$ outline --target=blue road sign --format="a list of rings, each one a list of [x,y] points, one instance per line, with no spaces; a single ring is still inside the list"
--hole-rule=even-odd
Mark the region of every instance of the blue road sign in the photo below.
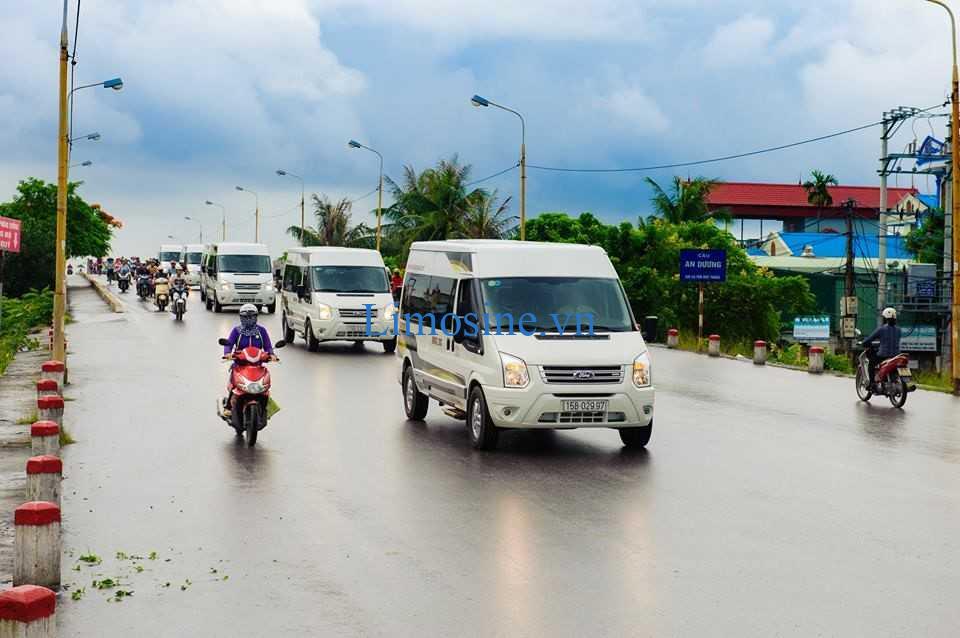
[[[680,280],[686,282],[724,282],[726,278],[726,252],[722,249],[713,249],[709,250],[680,250]]]

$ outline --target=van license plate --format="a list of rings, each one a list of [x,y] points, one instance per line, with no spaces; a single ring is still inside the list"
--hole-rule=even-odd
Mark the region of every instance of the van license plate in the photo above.
[[[237,298],[235,303],[241,303],[239,304],[248,303],[255,303],[255,298]]]
[[[581,399],[583,400],[562,400],[562,411],[569,412],[606,412],[608,407],[608,400]]]

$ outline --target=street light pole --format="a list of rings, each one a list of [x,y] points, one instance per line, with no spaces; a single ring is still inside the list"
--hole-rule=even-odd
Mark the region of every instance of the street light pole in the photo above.
[[[960,76],[958,76],[956,19],[950,7],[940,0],[926,0],[944,8],[948,13],[951,24],[952,46],[952,85],[951,100],[952,104],[951,121],[951,166],[952,188],[952,270],[951,329],[951,372],[954,394],[960,395]]]
[[[251,193],[255,198],[255,242],[260,243],[260,215],[258,194],[254,191],[240,186],[235,186],[236,190]]]
[[[300,181],[301,187],[301,200],[300,204],[301,212],[301,222],[300,226],[301,230],[301,244],[305,235],[305,187],[303,178],[282,169],[277,169],[276,174],[282,176],[290,176]]]
[[[226,225],[225,206],[206,199],[205,204],[207,205],[216,206],[220,207],[222,211],[221,230],[221,241],[226,241]]]
[[[53,323],[53,333],[54,339],[53,358],[65,363],[65,329],[66,254],[68,156],[67,87],[68,35],[67,25],[68,9],[68,0],[63,1],[63,18],[60,39],[59,74],[58,174],[57,189],[57,207],[55,253],[56,264],[55,269]]]
[[[525,120],[521,114],[515,110],[489,100],[478,95],[474,95],[471,99],[471,103],[475,106],[480,107],[485,107],[492,106],[511,113],[515,115],[520,119],[521,125],[520,168],[520,240],[525,240],[526,202],[526,163],[525,140]]]
[[[188,221],[193,221],[198,223],[199,231],[199,240],[202,245],[203,242],[203,230],[202,223],[200,220],[192,218],[188,216],[185,216],[184,219]]]
[[[379,159],[378,197],[377,212],[376,239],[376,250],[380,252],[381,242],[382,199],[383,191],[383,157],[380,152],[370,147],[364,145],[354,140],[350,140],[347,147],[356,148],[361,148],[375,153]]]

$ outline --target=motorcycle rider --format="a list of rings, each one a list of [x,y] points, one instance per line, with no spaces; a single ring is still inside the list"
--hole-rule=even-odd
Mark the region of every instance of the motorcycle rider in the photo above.
[[[185,299],[189,297],[189,287],[185,279],[182,266],[177,265],[175,273],[170,282],[170,287],[171,291],[183,294]],[[171,304],[171,311],[173,311],[173,304]]]
[[[253,346],[265,351],[275,359],[272,343],[266,328],[258,323],[258,308],[253,304],[248,303],[241,306],[239,311],[240,325],[234,327],[227,339],[227,343],[223,350],[223,359],[230,359],[234,351]],[[228,381],[227,394],[223,401],[223,416],[230,418],[232,411],[231,398],[233,389]],[[228,374],[228,378],[232,379],[232,374]]]
[[[882,312],[883,323],[872,333],[863,340],[864,345],[868,348],[869,368],[869,377],[871,385],[875,382],[876,371],[878,364],[887,359],[897,356],[900,352],[900,346],[902,331],[897,325],[897,311],[891,307],[887,307]],[[879,348],[875,349],[870,346],[874,340],[879,340]]]

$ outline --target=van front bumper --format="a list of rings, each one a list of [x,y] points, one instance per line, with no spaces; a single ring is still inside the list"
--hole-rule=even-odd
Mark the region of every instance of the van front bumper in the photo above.
[[[216,297],[221,305],[241,305],[247,303],[251,303],[257,305],[270,305],[276,302],[276,292],[272,291],[256,290],[237,290],[231,289],[225,292],[221,289],[216,292]]]
[[[187,284],[191,286],[195,286],[200,285],[201,281],[201,277],[200,273],[194,272],[189,272],[185,274],[184,278]]]
[[[620,428],[649,426],[653,419],[655,391],[653,387],[637,388],[625,382],[617,385],[592,385],[588,388],[580,388],[569,385],[549,385],[532,381],[532,385],[522,389],[483,387],[490,415],[495,425],[504,428],[560,429],[583,428]],[[606,412],[564,412],[563,400],[607,400]]]
[[[358,323],[354,322],[345,322],[339,318],[328,320],[311,320],[315,335],[321,341],[341,340],[356,341],[360,340],[383,341],[391,341],[396,337],[392,322],[371,321],[369,334],[366,321]]]

